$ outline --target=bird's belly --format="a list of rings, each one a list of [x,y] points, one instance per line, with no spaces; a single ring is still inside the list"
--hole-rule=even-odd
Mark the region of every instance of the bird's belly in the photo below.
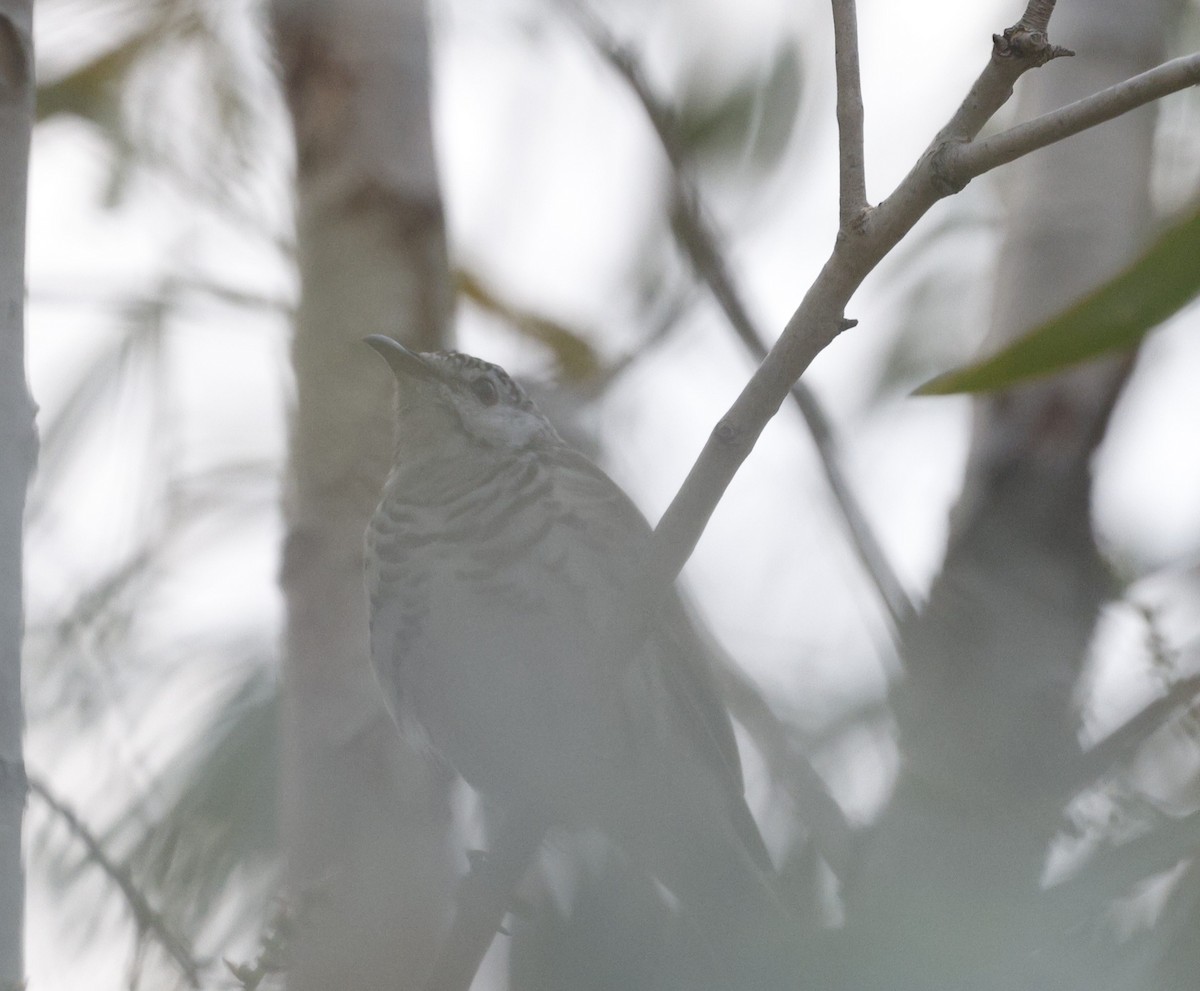
[[[515,796],[553,806],[581,807],[580,788],[605,790],[604,781],[621,775],[630,758],[631,736],[625,724],[621,665],[614,663],[601,634],[571,610],[523,600],[511,590],[523,587],[522,582],[464,585],[445,577],[429,582],[428,612],[404,666],[403,691],[436,749],[478,790],[511,799]]]

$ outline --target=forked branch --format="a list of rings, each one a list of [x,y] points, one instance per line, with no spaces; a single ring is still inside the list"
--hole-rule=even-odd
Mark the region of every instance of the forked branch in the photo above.
[[[717,424],[696,463],[660,521],[645,565],[642,607],[651,606],[687,560],[727,486],[800,375],[843,328],[844,308],[863,280],[938,200],[960,190],[969,180],[1008,158],[996,155],[965,167],[956,163],[970,161],[978,132],[1011,95],[1013,83],[1026,71],[1071,52],[1050,43],[1044,32],[1054,5],[1050,0],[1031,0],[1021,21],[994,38],[992,57],[950,122],[939,132],[895,191],[877,206],[866,210],[857,224],[837,238],[829,258],[776,343],[728,412]],[[1044,145],[1195,82],[1193,56],[1178,69],[1173,62],[1097,95],[1104,108],[1084,112],[1068,107],[1038,119],[1037,132]],[[1144,83],[1145,75],[1155,78],[1153,86]]]
[[[672,112],[656,95],[636,55],[619,45],[602,23],[585,7],[572,5],[568,7],[594,48],[618,73],[636,97],[658,139],[670,167],[674,189],[673,230],[678,244],[720,307],[729,324],[755,360],[761,362],[767,354],[763,333],[754,323],[723,254],[717,235],[709,222],[698,190],[689,175],[684,151],[679,140]],[[790,394],[812,437],[828,483],[860,561],[877,590],[895,629],[899,628],[913,612],[912,603],[873,530],[845,474],[830,420],[816,395],[799,380],[791,385]],[[853,84],[858,109],[857,161],[862,164],[861,96],[857,94],[857,56],[854,52]],[[855,217],[866,207],[865,194],[853,193]]]
[[[1059,109],[954,150],[947,160],[947,167],[960,169],[967,180],[1041,148],[1120,116],[1143,105],[1190,86],[1200,85],[1200,52],[1168,62]]]

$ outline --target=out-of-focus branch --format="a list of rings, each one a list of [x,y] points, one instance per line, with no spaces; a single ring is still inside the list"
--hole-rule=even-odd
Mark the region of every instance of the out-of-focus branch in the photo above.
[[[833,16],[836,82],[836,111],[839,131],[840,198],[840,226],[844,229],[851,225],[867,206],[865,178],[863,106],[861,89],[855,0],[833,0],[832,7]]]
[[[296,254],[300,287],[291,351],[294,380],[283,504],[285,534],[279,582],[285,599],[280,731],[282,816],[287,891],[300,892],[324,885],[330,905],[297,935],[288,965],[290,991],[421,986],[433,965],[453,882],[449,777],[397,733],[370,670],[367,599],[363,587],[363,534],[393,460],[392,379],[360,341],[369,333],[385,333],[422,352],[448,346],[453,299],[443,209],[430,121],[431,73],[425,0],[340,0],[336,4],[270,0],[269,10],[296,153]]]
[[[790,798],[799,811],[799,816],[810,830],[816,847],[836,876],[844,880],[848,871],[854,839],[854,830],[845,814],[803,752],[794,732],[772,709],[756,685],[732,659],[728,657],[717,669],[723,696],[733,717],[743,726],[756,745],[772,778]]]
[[[569,6],[593,47],[608,61],[635,94],[660,142],[671,169],[674,192],[673,227],[678,243],[726,316],[727,321],[755,360],[762,361],[768,352],[729,271],[716,234],[707,219],[694,183],[690,181],[671,111],[657,98],[636,56],[620,46],[598,19],[580,4]],[[797,381],[790,386],[790,394],[810,431],[829,484],[859,558],[878,591],[894,624],[898,627],[913,613],[912,604],[874,533],[842,468],[830,421],[818,399],[807,386]],[[858,142],[861,164],[861,116]]]
[[[1145,741],[1177,710],[1184,706],[1195,702],[1200,692],[1200,674],[1177,681],[1166,694],[1152,702],[1081,756],[1072,779],[1074,787],[1081,789],[1134,756]]]
[[[1045,895],[1049,918],[1060,919],[1080,905],[1097,910],[1109,900],[1126,895],[1133,885],[1172,868],[1185,858],[1194,857],[1200,846],[1200,813],[1193,813],[1181,818],[1165,818],[1150,832],[1118,846],[1110,847],[1094,854],[1075,875],[1050,889]]]
[[[128,871],[109,856],[98,838],[66,803],[55,795],[48,785],[36,776],[30,775],[27,782],[29,792],[37,796],[85,848],[87,856],[118,888],[131,911],[138,931],[154,938],[176,964],[192,987],[199,988],[201,966],[186,940],[172,931],[162,914],[152,906],[146,896],[134,883]]]

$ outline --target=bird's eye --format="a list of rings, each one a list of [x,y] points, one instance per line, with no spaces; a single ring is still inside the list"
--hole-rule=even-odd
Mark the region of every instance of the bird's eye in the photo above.
[[[477,399],[485,406],[494,406],[499,400],[499,394],[495,384],[489,377],[482,376],[473,380],[470,385],[470,389]]]

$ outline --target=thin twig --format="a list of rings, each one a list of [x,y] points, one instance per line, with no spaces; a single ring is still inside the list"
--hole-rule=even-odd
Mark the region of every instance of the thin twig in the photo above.
[[[619,44],[596,17],[582,4],[568,7],[575,15],[584,33],[598,53],[607,60],[632,90],[657,136],[669,164],[675,190],[672,228],[679,244],[725,314],[727,321],[755,360],[760,362],[768,355],[760,330],[755,326],[719,248],[719,239],[707,219],[695,184],[689,178],[684,155],[670,110],[659,100],[637,58]],[[875,586],[896,629],[913,613],[913,605],[874,533],[844,473],[830,421],[819,400],[805,384],[797,381],[790,388],[791,396],[809,430],[835,500],[857,554]],[[860,113],[859,152],[861,162],[861,117]]]
[[[1032,32],[1046,33],[1055,5],[1055,0],[1030,0],[1025,12],[1020,21],[1018,26]]]
[[[47,784],[31,774],[28,778],[28,787],[66,826],[68,830],[85,848],[88,858],[100,868],[120,890],[132,913],[139,932],[152,935],[176,963],[192,987],[199,988],[201,967],[187,942],[172,931],[162,914],[151,906],[147,898],[135,885],[128,871],[109,857],[98,838],[66,803],[54,795]]]
[[[1021,20],[1001,33],[993,36],[993,48],[991,58],[946,126],[933,141],[935,146],[948,141],[968,142],[974,140],[982,128],[1009,98],[1016,80],[1028,70],[1039,67],[1056,58],[1073,56],[1073,51],[1050,43],[1046,35],[1049,19],[1054,7],[1054,0],[1031,0]]]
[[[954,150],[947,159],[947,165],[969,179],[1051,144],[1124,114],[1145,104],[1186,88],[1200,84],[1200,52],[1177,58],[1080,100],[999,133]]]
[[[836,81],[836,113],[839,131],[840,201],[840,225],[843,230],[852,225],[867,206],[865,178],[863,105],[861,89],[855,0],[832,0]]]

